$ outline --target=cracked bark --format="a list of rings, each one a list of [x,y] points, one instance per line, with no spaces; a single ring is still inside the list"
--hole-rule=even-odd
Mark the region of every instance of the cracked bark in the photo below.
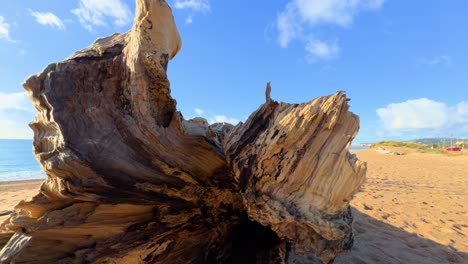
[[[23,84],[39,113],[31,126],[34,131],[34,152],[48,176],[39,193],[30,201],[22,201],[0,229],[0,262],[11,263],[327,263],[352,246],[352,218],[348,203],[364,180],[366,165],[349,153],[348,148],[359,127],[358,117],[348,111],[347,99],[343,91],[302,104],[288,104],[275,101],[270,97],[271,87],[268,83],[265,95],[266,102],[243,123],[234,126],[227,124],[210,125],[202,119],[185,120],[176,109],[176,103],[170,94],[170,85],[166,74],[168,63],[179,51],[181,43],[170,9],[164,0],[137,0],[137,11],[132,31],[97,40],[92,46],[76,53],[63,62],[49,64],[42,73],[29,77]]]

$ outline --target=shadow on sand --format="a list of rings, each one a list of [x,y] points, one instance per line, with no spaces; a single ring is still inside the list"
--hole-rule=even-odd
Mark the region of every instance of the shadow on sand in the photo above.
[[[402,229],[392,226],[365,214],[353,208],[354,223],[353,226],[355,238],[354,246],[350,252],[342,254],[335,260],[334,264],[361,263],[394,263],[429,264],[458,263],[468,263],[468,253],[457,251],[451,247],[445,246],[419,236],[415,234],[406,232]]]

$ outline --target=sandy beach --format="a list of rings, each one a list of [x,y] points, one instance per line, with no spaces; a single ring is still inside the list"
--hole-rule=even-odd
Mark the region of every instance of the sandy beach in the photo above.
[[[355,241],[354,248],[336,259],[335,263],[468,263],[468,217],[467,213],[468,199],[468,156],[451,157],[439,154],[410,153],[400,156],[379,153],[374,150],[354,151],[363,160],[368,162],[367,181],[351,203],[355,219],[354,225]],[[37,193],[41,180],[33,181],[7,182],[0,183],[0,212],[8,212],[21,200],[32,196]],[[1,216],[0,222],[8,217]]]
[[[467,213],[468,199],[468,156],[449,156],[441,154],[408,153],[407,155],[399,156],[378,153],[374,150],[354,151],[360,159],[368,162],[368,170],[366,182],[351,203],[355,219],[354,225],[355,243],[352,251],[339,257],[335,263],[468,263],[468,217]],[[394,151],[407,151],[401,148]]]
[[[38,193],[41,184],[44,180],[29,180],[25,181],[14,181],[0,182],[0,223],[4,221],[8,216],[8,212],[12,211],[15,205],[17,205],[21,200],[25,200],[31,198]]]

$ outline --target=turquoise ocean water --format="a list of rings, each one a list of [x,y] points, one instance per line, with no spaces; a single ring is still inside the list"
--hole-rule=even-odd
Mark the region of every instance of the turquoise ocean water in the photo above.
[[[10,181],[34,179],[41,179],[46,177],[44,172],[41,169],[32,152],[32,140],[12,140],[0,139],[0,181]]]

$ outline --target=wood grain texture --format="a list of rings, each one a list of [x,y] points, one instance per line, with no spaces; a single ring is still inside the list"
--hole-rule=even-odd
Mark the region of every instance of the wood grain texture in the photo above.
[[[0,261],[20,263],[294,263],[329,262],[352,245],[351,214],[348,204],[364,180],[366,165],[349,153],[348,148],[359,127],[358,117],[349,112],[345,94],[341,92],[302,104],[278,103],[270,98],[271,85],[266,88],[266,102],[244,122],[235,126],[220,123],[211,125],[201,118],[185,120],[176,109],[176,101],[170,96],[170,84],[166,74],[168,64],[182,46],[169,5],[163,0],[137,0],[137,10],[133,28],[128,32],[97,40],[92,46],[76,53],[62,62],[50,64],[42,73],[29,77],[23,84],[39,113],[30,125],[34,132],[34,153],[48,176],[39,193],[30,201],[22,201],[0,228]]]

